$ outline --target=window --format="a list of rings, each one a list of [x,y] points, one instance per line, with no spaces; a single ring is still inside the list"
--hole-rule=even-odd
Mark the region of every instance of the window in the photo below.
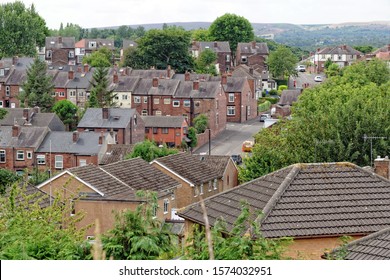
[[[148,97],[143,97],[143,101],[144,103],[148,103]],[[140,102],[139,101],[139,103],[140,103]]]
[[[147,114],[147,110],[143,109],[145,110],[142,110],[141,115],[143,116],[147,116],[148,112]]]
[[[58,169],[62,169],[63,167],[63,156],[61,155],[56,155],[55,158],[55,168]]]
[[[40,165],[44,165],[46,164],[45,159],[45,155],[37,155],[37,164]]]
[[[65,92],[59,92],[58,95],[60,97],[65,97]]]
[[[161,116],[162,114],[162,112],[158,110],[155,112],[156,117],[157,116]]]
[[[79,92],[79,97],[84,97],[84,92]]]
[[[162,134],[168,134],[168,128],[162,128]]]
[[[190,107],[191,102],[189,101],[191,100],[184,100],[183,103],[184,107]]]
[[[180,101],[179,100],[175,100],[174,102],[173,100],[173,107],[179,107],[180,105]]]
[[[171,200],[175,200],[175,193],[173,191],[171,194]]]
[[[167,214],[168,213],[169,205],[169,199],[164,199],[164,214]]]
[[[158,216],[157,215],[158,206],[153,206],[152,212],[153,210],[153,216],[154,218]]]
[[[159,104],[160,99],[158,98],[154,98],[153,103],[155,104]]]
[[[96,41],[90,41],[89,44],[89,48],[96,48]]]
[[[32,151],[27,151],[27,159],[32,159],[33,154]]]
[[[52,92],[51,95],[52,97],[56,97],[57,93],[56,92]]]
[[[213,185],[213,189],[216,190],[217,190],[218,186],[217,185],[217,179],[214,179]]]
[[[145,133],[148,134],[150,129],[149,128],[145,128]]]
[[[76,91],[72,90],[70,92],[70,97],[75,97],[76,95]]]
[[[5,73],[4,69],[0,69],[0,76],[4,76],[5,74]]]
[[[228,53],[226,56],[226,62],[230,62],[230,55]]]
[[[0,101],[0,108],[3,108],[3,101]]]
[[[75,51],[69,51],[69,58],[74,58],[74,54],[75,56],[74,52]]]
[[[52,52],[53,51],[49,50],[46,52],[46,56],[49,58],[53,57],[52,56]]]
[[[230,116],[235,116],[235,106],[227,106],[227,115]]]
[[[212,181],[209,181],[208,186],[208,191],[211,192],[213,188],[212,185]]]
[[[10,86],[6,86],[5,89],[5,94],[6,96],[10,96]]]
[[[228,97],[229,101],[228,99],[229,102],[234,102],[235,98],[234,93],[229,93]]]
[[[338,55],[338,60],[342,60],[342,55]]]
[[[154,127],[153,128],[153,134],[157,134],[158,132],[158,128]]]
[[[171,104],[171,99],[169,98],[165,98],[164,100],[164,104]]]
[[[16,157],[17,156],[16,160],[20,161],[24,160],[24,151],[23,150],[19,150],[18,149],[17,153]]]
[[[127,94],[123,94],[122,96],[122,100],[127,100],[128,98]]]
[[[134,103],[141,103],[141,98],[138,96],[134,96]]]
[[[79,166],[86,166],[87,164],[87,163],[86,159],[80,159],[79,162]]]
[[[6,151],[4,150],[0,150],[0,163],[5,163],[6,161]]]
[[[247,116],[250,116],[251,112],[251,107],[249,106],[247,106]]]

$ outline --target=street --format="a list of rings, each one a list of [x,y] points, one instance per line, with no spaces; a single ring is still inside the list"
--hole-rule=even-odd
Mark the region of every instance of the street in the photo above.
[[[249,121],[245,123],[228,123],[225,131],[215,138],[211,140],[211,155],[226,155],[243,154],[241,150],[242,148],[242,143],[246,140],[254,140],[253,136],[260,130],[263,128],[264,123],[259,121],[259,117],[255,117],[257,118]],[[208,154],[209,150],[209,144],[207,143],[193,152],[197,154],[204,153]]]
[[[315,76],[321,76],[325,81],[325,76],[322,74],[318,74],[306,72],[298,72],[298,76],[296,77],[291,76],[289,80],[289,89],[300,88],[305,88],[304,84],[308,84],[308,87],[315,86],[315,85],[319,84],[319,82],[315,82],[314,79]],[[294,80],[295,82],[295,88],[294,85]]]

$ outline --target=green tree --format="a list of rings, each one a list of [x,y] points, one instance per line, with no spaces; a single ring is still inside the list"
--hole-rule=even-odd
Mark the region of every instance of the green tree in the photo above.
[[[55,101],[51,94],[54,88],[54,84],[52,82],[52,77],[47,74],[47,66],[45,62],[40,60],[41,59],[36,58],[33,63],[27,70],[27,79],[22,86],[23,92],[19,94],[19,98],[21,102],[21,106],[26,106],[33,107],[37,106],[41,108],[42,112],[50,112],[53,106]]]
[[[324,66],[325,69],[328,69],[330,65],[334,64],[333,63],[331,59],[329,58],[328,58],[325,63]]]
[[[194,124],[194,128],[195,128],[198,134],[203,133],[205,132],[208,127],[209,122],[208,117],[204,114],[200,114],[193,120]]]
[[[165,156],[172,154],[177,154],[179,150],[168,148],[167,148],[166,144],[161,147],[157,146],[156,143],[149,140],[144,141],[135,145],[133,150],[130,154],[125,157],[126,159],[140,157],[145,160],[145,161],[150,162],[157,158]]]
[[[327,77],[331,77],[340,75],[341,71],[340,67],[336,64],[335,63],[331,63],[326,69],[325,67],[325,73]]]
[[[135,47],[130,47],[126,49],[125,49],[123,54],[124,58],[123,62],[123,66],[129,66],[135,69],[144,69],[148,68],[148,64],[146,64],[141,53],[141,50]]]
[[[297,102],[292,105],[292,119],[284,121],[267,130],[263,130],[255,136],[256,142],[252,157],[244,158],[245,168],[240,170],[240,181],[247,181],[294,163],[305,162],[351,162],[361,166],[370,165],[371,146],[369,142],[364,140],[364,135],[371,136],[382,136],[387,138],[373,141],[372,152],[374,158],[378,155],[390,155],[390,142],[385,139],[390,139],[390,78],[390,70],[383,61],[374,60],[369,62],[365,61],[343,68],[342,76],[329,77],[328,82],[304,91]]]
[[[193,30],[191,34],[191,39],[194,41],[202,41],[206,42],[211,40],[210,39],[209,31],[205,29],[196,29],[198,30]]]
[[[93,67],[109,67],[113,64],[111,63],[112,59],[112,53],[108,48],[104,47],[94,52],[90,55],[83,58],[83,63],[89,65]]]
[[[49,32],[45,22],[37,13],[33,4],[28,8],[20,1],[15,1],[17,2],[1,4],[0,9],[0,55],[7,57],[18,56],[28,56],[32,57],[36,55],[36,46],[44,46],[46,36],[48,36]]]
[[[40,205],[41,201],[48,198],[38,193],[31,195],[27,194],[24,188],[14,185],[10,190],[9,196],[5,197],[0,197],[0,259],[25,260],[71,260],[90,259],[89,247],[88,243],[84,240],[85,229],[77,229],[76,224],[83,218],[83,214],[80,212],[73,216],[64,213],[70,213],[70,208],[61,202],[60,196],[53,200],[50,206],[42,208]]]
[[[99,67],[95,69],[93,74],[93,78],[91,82],[92,85],[91,94],[93,101],[96,95],[97,103],[99,108],[108,107],[114,107],[116,104],[115,100],[116,94],[114,94],[114,88],[110,88],[109,80],[108,75],[109,68]],[[92,102],[89,102],[90,107]],[[93,106],[97,104],[92,103]]]
[[[215,260],[268,260],[283,259],[282,255],[287,245],[291,242],[288,238],[280,239],[269,239],[263,238],[260,231],[258,222],[250,220],[251,215],[248,203],[242,201],[242,212],[238,217],[230,231],[226,229],[226,223],[221,219],[216,221],[211,230],[212,247]],[[193,227],[193,233],[187,241],[190,245],[185,248],[185,258],[195,260],[206,260],[210,259],[207,240],[205,234],[205,230],[197,225]],[[251,233],[248,234],[249,228],[251,228]]]
[[[7,113],[7,111],[5,109],[1,108],[0,109],[0,119],[3,119]]]
[[[54,111],[67,127],[68,131],[73,129],[77,124],[77,120],[76,116],[77,116],[78,107],[68,100],[62,100],[57,102],[54,106],[52,110]]]
[[[166,69],[168,65],[180,73],[184,73],[185,71],[193,68],[193,60],[189,53],[188,49],[190,45],[190,40],[191,36],[190,32],[186,31],[182,28],[176,27],[168,27],[162,30],[153,29],[146,32],[145,36],[139,39],[137,49],[132,54],[132,59],[128,61],[130,63],[134,61],[138,63],[142,60],[144,68],[149,68],[153,66],[159,69]],[[135,68],[133,64],[125,64],[125,66],[129,66]]]
[[[248,20],[241,16],[236,15],[227,13],[213,21],[209,28],[210,39],[213,41],[228,41],[233,55],[235,54],[238,43],[243,42],[250,42],[254,40],[254,35],[253,28],[251,24]]]
[[[267,63],[270,71],[275,78],[279,78],[283,80],[287,77],[296,73],[295,67],[298,61],[296,57],[291,51],[290,49],[284,46],[279,46],[276,51],[270,53]]]
[[[196,147],[198,142],[197,139],[197,132],[195,128],[194,127],[190,127],[188,130],[188,134],[187,137],[191,140],[189,144],[189,145],[191,148],[195,148]]]
[[[11,186],[11,185],[16,182],[21,178],[13,171],[11,171],[3,168],[1,169],[0,170],[0,195],[4,194],[5,191],[7,187]]]
[[[367,45],[363,46],[354,46],[353,48],[363,53],[363,54],[367,54],[372,52],[374,49],[374,47],[372,46]]]
[[[217,56],[216,53],[211,50],[207,49],[203,51],[202,51],[197,59],[196,58],[195,65],[195,69],[196,73],[205,74],[217,75],[217,70],[215,65],[217,60]]]
[[[112,257],[116,260],[144,260],[171,259],[176,251],[176,243],[173,234],[168,231],[162,224],[160,220],[155,218],[155,212],[158,207],[156,194],[152,193],[148,193],[138,192],[136,196],[145,201],[137,207],[135,211],[128,210],[120,213],[116,213],[115,218],[115,224],[113,229],[108,231],[102,238],[103,247],[108,257]]]

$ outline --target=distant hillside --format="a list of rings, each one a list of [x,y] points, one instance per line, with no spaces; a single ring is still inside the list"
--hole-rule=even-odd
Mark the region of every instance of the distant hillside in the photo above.
[[[316,25],[312,24],[307,24],[299,25],[283,23],[252,23],[254,30],[256,36],[265,35],[271,35],[276,42],[309,50],[313,50],[319,47],[334,45],[347,44],[352,46],[363,45],[370,45],[376,47],[380,47],[390,43],[390,21],[379,21],[377,22],[364,22]],[[211,22],[173,22],[166,25],[171,25],[181,26],[187,30],[192,30],[201,28],[206,29],[210,26]],[[141,24],[146,30],[153,29],[162,29],[163,23],[159,24]],[[129,25],[134,29],[141,25]]]

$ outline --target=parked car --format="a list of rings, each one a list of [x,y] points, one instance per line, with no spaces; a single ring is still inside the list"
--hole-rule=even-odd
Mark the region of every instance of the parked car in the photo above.
[[[322,76],[315,76],[314,81],[318,82],[322,82],[323,80]]]
[[[241,155],[231,155],[232,160],[238,165],[242,164],[242,159]]]
[[[305,65],[298,65],[296,69],[298,72],[305,72],[306,70],[306,69]]]
[[[254,142],[252,141],[246,140],[248,141],[244,141],[242,147],[242,151],[245,152],[251,152],[254,144]]]
[[[271,118],[271,115],[269,114],[261,114],[260,117],[260,122],[263,122],[267,119]]]

